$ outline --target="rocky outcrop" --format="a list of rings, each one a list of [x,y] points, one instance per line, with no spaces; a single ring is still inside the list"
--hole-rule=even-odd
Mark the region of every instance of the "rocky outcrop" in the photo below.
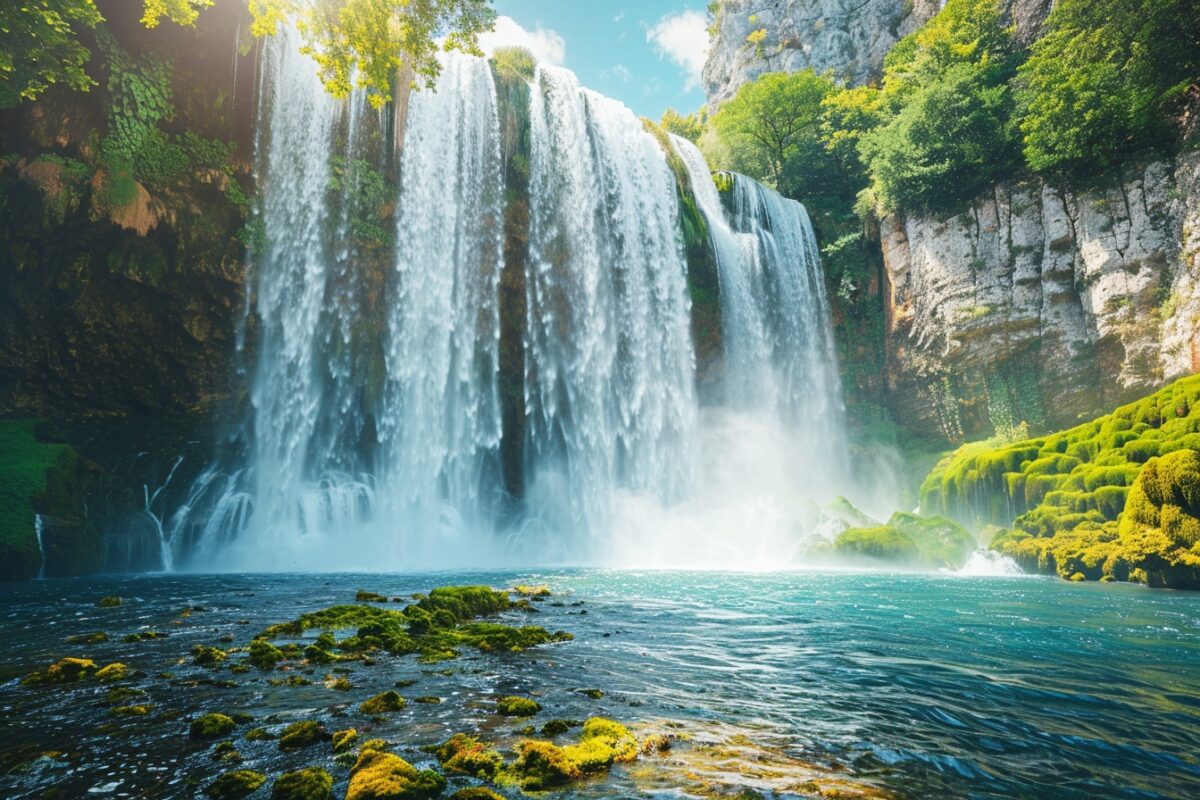
[[[1027,420],[1033,427],[1062,427],[1144,394],[1166,381],[1200,369],[1200,292],[1195,275],[1200,244],[1200,155],[1192,153],[1177,160],[1132,168],[1110,187],[1072,194],[1033,179],[1001,185],[973,202],[966,211],[947,219],[902,214],[883,221],[881,235],[887,286],[889,402],[896,417],[906,426],[959,441]]]
[[[940,10],[944,0],[721,0],[713,20],[714,39],[702,74],[711,111],[733,95],[742,84],[766,72],[813,69],[819,72],[831,71],[838,79],[857,85],[878,79],[886,52],[901,38],[916,30]],[[1007,0],[1019,41],[1027,43],[1035,39],[1052,0]]]

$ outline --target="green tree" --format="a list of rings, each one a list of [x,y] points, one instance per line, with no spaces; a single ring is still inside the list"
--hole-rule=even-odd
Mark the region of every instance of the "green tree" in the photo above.
[[[20,3],[7,2],[0,6],[0,108],[15,106],[22,101],[35,98],[51,85],[60,83],[78,90],[86,90],[95,84],[83,69],[91,54],[77,39],[77,29],[93,28],[103,20],[92,0],[26,0]]]
[[[492,28],[495,16],[488,0],[317,0],[250,0],[253,34],[259,36],[274,35],[285,21],[294,20],[304,41],[304,51],[316,61],[325,88],[335,97],[346,97],[355,88],[366,90],[372,106],[381,107],[393,98],[392,84],[398,72],[406,66],[418,77],[432,83],[441,71],[437,57],[439,49],[480,54],[477,35]]]
[[[871,177],[871,192],[878,209],[887,212],[901,206],[921,211],[950,210],[1014,168],[1019,152],[1009,80],[1014,76],[1019,56],[999,0],[949,0],[943,10],[922,28],[899,43],[887,57],[879,105],[869,104],[856,122],[868,124],[867,130],[848,129],[840,139],[826,131],[827,146],[857,139],[857,148]]]
[[[703,108],[686,116],[681,115],[673,108],[667,108],[661,118],[659,125],[663,130],[689,140],[696,144],[704,132],[707,121],[707,111]]]
[[[820,144],[822,101],[837,89],[831,78],[807,70],[789,73],[767,73],[742,86],[734,97],[719,109],[711,120],[733,157],[733,168],[778,186],[789,168],[789,163],[802,150],[811,154],[814,144]]]
[[[141,22],[148,29],[156,28],[163,16],[181,26],[189,27],[195,25],[200,10],[209,7],[213,4],[213,0],[144,0],[144,12]]]
[[[1200,3],[1195,0],[1059,0],[1047,21],[1047,33],[1033,47],[1029,58],[1019,71],[1017,95],[1026,161],[1034,170],[1078,174],[1106,169],[1135,150],[1171,140],[1172,119],[1188,86],[1200,81]]]

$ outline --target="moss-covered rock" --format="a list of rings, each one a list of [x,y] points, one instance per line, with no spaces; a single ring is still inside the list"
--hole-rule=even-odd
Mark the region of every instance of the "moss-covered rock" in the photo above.
[[[480,741],[475,737],[459,732],[433,750],[443,768],[483,779],[489,779],[495,776],[502,764],[503,759],[495,748]]]
[[[228,652],[217,647],[204,645],[195,645],[192,650],[193,660],[193,664],[199,666],[214,667],[220,665],[228,656]]]
[[[581,725],[581,721],[570,719],[553,719],[548,721],[542,726],[541,731],[543,736],[553,737],[565,733],[571,729]]]
[[[345,800],[423,800],[440,795],[445,790],[446,782],[441,775],[430,770],[418,770],[402,758],[382,751],[368,750],[361,755],[353,769]]]
[[[317,721],[307,720],[290,723],[281,733],[279,739],[279,746],[281,750],[295,750],[315,744],[324,738],[324,727]]]
[[[267,781],[266,776],[261,773],[250,770],[237,770],[222,774],[204,790],[205,794],[216,800],[240,800],[252,794]]]
[[[92,659],[67,657],[49,666],[46,670],[32,673],[22,679],[22,684],[28,686],[63,684],[77,682],[93,676],[96,672],[96,664]]]
[[[518,785],[527,790],[542,790],[560,786],[588,775],[605,771],[614,764],[634,761],[639,753],[639,742],[626,727],[610,719],[595,717],[586,721],[577,743],[559,747],[550,741],[524,740],[516,745],[517,760],[502,770],[501,778]]]
[[[280,649],[264,639],[254,639],[249,646],[249,662],[259,669],[266,671],[274,669],[277,663],[284,659],[284,654]]]
[[[226,735],[232,731],[236,726],[234,719],[227,715],[211,711],[193,720],[189,729],[189,735],[194,738],[214,738]]]
[[[324,769],[317,766],[285,773],[276,780],[272,788],[271,800],[332,800],[333,777]]]
[[[505,771],[507,780],[514,782],[524,789],[532,791],[544,790],[564,785],[581,778],[583,774],[578,764],[568,757],[562,748],[550,742],[533,740],[523,740],[517,744],[515,750],[518,759]]]
[[[358,739],[359,735],[357,729],[351,728],[334,732],[332,736],[332,745],[334,753],[341,753],[350,751]]]
[[[114,596],[105,596],[96,601],[95,605],[99,608],[109,608],[120,607],[123,603],[122,597]]]
[[[944,517],[920,517],[916,515],[899,512],[892,516],[887,525],[867,528],[851,528],[838,535],[833,544],[833,549],[839,556],[865,559],[917,568],[957,568],[963,565],[978,545],[973,537],[957,523]]]
[[[108,641],[108,635],[104,632],[95,632],[91,633],[72,635],[67,637],[66,642],[72,644],[96,644],[103,643]]]
[[[406,701],[395,690],[388,690],[365,701],[360,705],[359,709],[363,714],[374,715],[397,712],[403,710],[406,706]]]
[[[529,698],[518,696],[504,696],[497,700],[496,709],[497,713],[504,716],[526,717],[536,715],[541,709],[540,704]]]
[[[370,591],[359,589],[356,593],[356,602],[388,602],[389,598],[383,595]]]
[[[115,716],[147,716],[152,710],[152,706],[143,704],[141,705],[128,705],[116,706],[110,709],[110,715]]]
[[[95,673],[95,679],[101,682],[115,682],[123,680],[129,676],[130,672],[129,668],[124,664],[119,662],[115,662],[107,665]]]
[[[503,796],[491,789],[479,786],[461,789],[450,795],[450,800],[506,800]]]

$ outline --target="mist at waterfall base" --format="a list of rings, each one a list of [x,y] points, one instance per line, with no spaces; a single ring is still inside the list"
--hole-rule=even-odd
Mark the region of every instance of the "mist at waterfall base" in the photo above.
[[[346,102],[329,98],[292,32],[268,44],[261,79],[257,158],[263,238],[249,265],[257,333],[249,409],[235,451],[210,466],[161,525],[165,568],[187,570],[381,570],[562,563],[649,567],[777,568],[801,565],[812,537],[836,533],[819,507],[841,493],[886,516],[895,499],[854,486],[848,466],[842,403],[828,307],[815,236],[803,207],[742,176],[732,175],[729,199],[723,201],[703,158],[691,143],[673,137],[670,147],[686,166],[694,199],[707,224],[719,280],[722,351],[715,378],[700,386],[678,189],[664,147],[624,105],[583,88],[567,70],[539,65],[528,93],[528,249],[520,275],[505,259],[506,172],[511,166],[493,68],[483,59],[449,54],[435,90],[415,91],[397,121],[395,212],[383,257],[364,248],[356,231],[357,165],[384,163],[389,118],[356,93]],[[519,375],[503,374],[503,314],[521,313]],[[503,461],[510,437],[520,439],[519,497]],[[505,281],[519,283],[517,312],[503,306]],[[518,427],[506,418],[506,397],[522,419]]]

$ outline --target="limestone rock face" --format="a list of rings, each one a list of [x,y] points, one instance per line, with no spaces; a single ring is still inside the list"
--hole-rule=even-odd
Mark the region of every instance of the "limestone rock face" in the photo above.
[[[723,0],[716,19],[716,34],[702,75],[711,108],[732,97],[739,86],[761,74],[776,71],[796,71],[811,67],[820,73],[831,69],[839,78],[858,85],[878,76],[885,54],[896,41],[921,25],[936,13],[940,4],[935,0]],[[748,40],[752,33],[762,30],[766,36],[760,43]]]
[[[812,69],[822,73],[830,69],[838,79],[854,84],[868,83],[880,76],[884,57],[895,42],[917,29],[941,10],[942,0],[722,0],[715,21],[715,37],[702,75],[711,110],[733,96],[742,84],[766,72]],[[1052,0],[1006,0],[1019,41],[1027,44],[1036,38]]]
[[[1200,244],[1200,155],[1193,153],[1178,160],[1128,168],[1124,179],[1110,188],[1071,194],[1034,180],[1004,184],[976,199],[965,212],[947,219],[903,214],[883,221],[881,233],[886,283],[890,405],[903,424],[957,441],[1025,420],[1036,426],[1064,426],[1150,391],[1164,382],[1200,369],[1200,292],[1195,275]]]

